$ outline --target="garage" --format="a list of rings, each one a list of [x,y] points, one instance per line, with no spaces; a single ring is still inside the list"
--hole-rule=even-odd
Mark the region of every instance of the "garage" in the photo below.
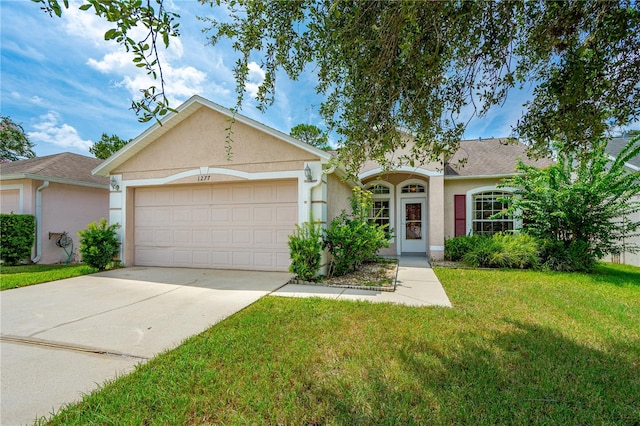
[[[289,180],[164,186],[136,188],[134,198],[134,261],[136,265],[276,271],[287,271],[290,262],[288,244],[288,238],[297,223],[298,207],[297,180]]]

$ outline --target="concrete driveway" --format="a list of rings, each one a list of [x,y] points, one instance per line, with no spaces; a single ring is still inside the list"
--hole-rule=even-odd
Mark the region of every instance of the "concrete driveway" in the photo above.
[[[177,347],[185,338],[201,332],[285,284],[291,276],[287,273],[167,268],[133,267],[0,292],[1,322],[1,425],[31,424],[39,417],[48,415],[66,404],[77,400],[108,380],[132,371],[136,365],[162,352]]]

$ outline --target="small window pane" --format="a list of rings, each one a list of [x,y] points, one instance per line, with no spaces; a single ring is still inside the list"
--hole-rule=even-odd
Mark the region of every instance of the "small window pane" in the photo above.
[[[426,188],[422,185],[415,184],[411,184],[403,187],[401,191],[403,193],[424,193]]]
[[[388,187],[381,185],[375,185],[371,187],[368,190],[374,194],[388,194],[390,193],[390,189]]]

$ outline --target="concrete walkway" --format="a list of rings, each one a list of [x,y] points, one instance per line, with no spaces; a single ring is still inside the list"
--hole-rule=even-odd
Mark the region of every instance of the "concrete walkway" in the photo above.
[[[399,258],[399,265],[397,277],[397,286],[395,292],[387,292],[307,285],[289,284],[279,289],[270,295],[289,297],[318,297],[343,300],[360,300],[378,303],[387,302],[413,306],[438,306],[453,307],[441,284],[425,257],[408,257],[404,256]]]

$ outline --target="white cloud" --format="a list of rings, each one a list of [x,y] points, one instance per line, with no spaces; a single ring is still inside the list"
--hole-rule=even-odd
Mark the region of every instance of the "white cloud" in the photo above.
[[[66,9],[62,15],[64,31],[68,34],[77,38],[78,41],[82,40],[90,42],[95,47],[100,47],[105,48],[111,43],[104,40],[104,35],[107,30],[115,25],[107,22],[103,19],[95,15],[93,8],[87,11],[81,11],[79,8],[81,2],[71,1],[68,9]]]
[[[247,76],[247,80],[245,84],[245,88],[248,94],[253,98],[257,95],[259,87],[263,82],[265,77],[265,73],[256,62],[249,62],[248,67],[249,71]]]
[[[82,139],[75,128],[65,123],[59,125],[60,116],[57,112],[49,111],[48,113],[39,117],[40,122],[34,125],[35,131],[26,133],[31,141],[37,144],[40,143],[50,144],[67,149],[71,149],[89,152],[89,148],[93,145],[92,141]]]

